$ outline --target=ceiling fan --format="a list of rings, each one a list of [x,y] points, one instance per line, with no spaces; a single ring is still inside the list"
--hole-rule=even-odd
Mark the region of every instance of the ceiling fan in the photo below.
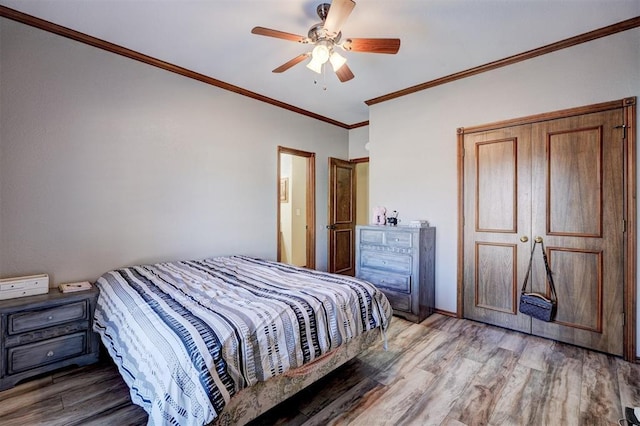
[[[335,50],[339,47],[346,51],[374,53],[396,54],[400,46],[400,38],[347,38],[343,42],[341,28],[353,10],[356,4],[353,0],[333,0],[332,4],[324,3],[318,5],[316,10],[321,22],[314,25],[310,28],[306,37],[263,27],[255,27],[250,31],[254,34],[294,41],[304,44],[311,44],[315,45],[312,51],[301,54],[289,61],[276,68],[272,72],[281,73],[310,57],[311,58],[306,67],[318,73],[322,73],[323,66],[326,62],[330,63],[339,80],[343,83],[350,80],[355,76],[346,63],[346,59]]]

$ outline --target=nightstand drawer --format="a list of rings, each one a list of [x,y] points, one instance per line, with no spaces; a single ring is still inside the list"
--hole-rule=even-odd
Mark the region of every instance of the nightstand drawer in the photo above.
[[[400,275],[383,273],[366,269],[361,269],[360,272],[359,277],[372,283],[377,287],[387,288],[396,291],[407,293],[411,293],[411,277],[408,275]]]
[[[410,275],[412,270],[412,258],[410,255],[406,255],[388,252],[368,251],[361,251],[360,264],[361,268],[370,268],[395,273]]]
[[[48,327],[67,322],[84,319],[88,319],[88,302],[84,300],[78,302],[61,305],[45,309],[33,311],[15,313],[8,315],[7,322],[7,334],[15,334]]]
[[[86,350],[87,336],[87,332],[81,332],[35,343],[7,349],[7,374],[13,374],[83,354]]]

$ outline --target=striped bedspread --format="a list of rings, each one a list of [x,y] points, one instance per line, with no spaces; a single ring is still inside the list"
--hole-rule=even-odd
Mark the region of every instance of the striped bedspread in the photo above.
[[[239,390],[312,361],[363,332],[380,326],[386,329],[392,312],[389,303],[382,293],[366,281],[242,256],[231,256],[192,261],[173,262],[124,268],[104,274],[96,283],[101,290],[95,313],[94,326],[129,387],[133,402],[143,407],[149,414],[149,425],[200,425],[210,423]]]

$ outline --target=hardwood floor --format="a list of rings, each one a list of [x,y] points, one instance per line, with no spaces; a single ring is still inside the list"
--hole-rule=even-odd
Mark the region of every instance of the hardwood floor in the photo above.
[[[378,344],[327,377],[255,420],[251,425],[441,425],[445,426],[480,425],[617,425],[625,406],[640,406],[640,364],[632,364],[615,357],[471,321],[446,317],[436,314],[417,325],[395,317],[388,333],[388,352]],[[26,382],[0,393],[0,425],[146,425],[146,412],[130,403],[127,387],[109,360],[96,365],[69,369]]]

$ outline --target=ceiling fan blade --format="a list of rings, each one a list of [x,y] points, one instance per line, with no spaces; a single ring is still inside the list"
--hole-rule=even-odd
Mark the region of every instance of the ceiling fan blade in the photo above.
[[[346,63],[345,62],[336,72],[337,76],[341,82],[345,82],[350,80],[354,78],[354,75]]]
[[[342,47],[348,51],[373,53],[396,54],[400,47],[401,39],[393,38],[349,38],[343,42]]]
[[[294,34],[257,26],[252,29],[250,33],[254,34],[271,37],[283,39],[291,41],[302,42],[306,41],[306,37]]]
[[[296,65],[304,60],[310,56],[310,54],[308,53],[304,53],[287,62],[273,70],[272,72],[275,73],[281,73]]]
[[[353,10],[356,4],[354,0],[333,0],[329,9],[329,11],[323,26],[329,35],[337,35],[340,31],[344,23]]]

